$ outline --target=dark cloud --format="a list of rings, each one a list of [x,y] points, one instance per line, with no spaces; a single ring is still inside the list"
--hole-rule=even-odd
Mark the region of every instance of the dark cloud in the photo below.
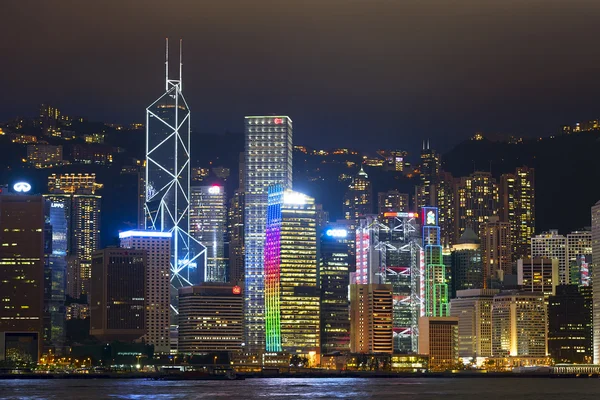
[[[597,1],[531,0],[419,0],[329,0],[277,1],[257,0],[169,1],[159,0],[82,2],[21,0],[3,2],[0,47],[1,119],[20,114],[33,114],[37,104],[48,100],[70,113],[101,120],[126,122],[143,119],[145,106],[159,96],[163,86],[163,37],[184,38],[184,92],[192,109],[195,131],[241,131],[244,113],[287,113],[294,118],[296,142],[326,146],[341,145],[412,148],[426,136],[443,148],[477,130],[532,135],[551,134],[561,124],[598,116],[600,56],[594,46],[600,34],[600,5]]]

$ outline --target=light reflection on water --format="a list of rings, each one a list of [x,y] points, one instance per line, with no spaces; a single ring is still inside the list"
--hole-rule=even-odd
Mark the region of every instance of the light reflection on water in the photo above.
[[[442,398],[446,400],[464,400],[478,398],[488,400],[555,400],[559,399],[596,400],[600,391],[600,379],[555,379],[463,378],[443,379],[421,378],[376,379],[354,378],[319,379],[250,379],[243,381],[163,381],[139,380],[8,380],[0,381],[0,399],[129,399],[133,400],[150,399],[244,399],[373,399],[430,400]]]

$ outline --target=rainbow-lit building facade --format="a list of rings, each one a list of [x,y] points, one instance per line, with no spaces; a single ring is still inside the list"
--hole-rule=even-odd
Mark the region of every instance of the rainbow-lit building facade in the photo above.
[[[422,223],[424,259],[424,291],[423,295],[424,305],[424,316],[429,317],[446,317],[450,315],[450,309],[448,291],[448,286],[446,282],[446,268],[443,262],[442,247],[440,237],[440,228],[438,224],[438,209],[435,207],[422,207]]]
[[[268,188],[268,198],[264,260],[265,294],[265,330],[266,352],[284,352],[313,356],[319,353],[320,341],[320,296],[318,288],[317,271],[316,212],[314,199],[301,193],[283,189],[283,185],[275,185]]]

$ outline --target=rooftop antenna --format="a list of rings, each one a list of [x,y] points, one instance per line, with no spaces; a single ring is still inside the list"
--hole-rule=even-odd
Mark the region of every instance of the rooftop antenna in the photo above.
[[[168,56],[169,52],[168,47],[168,38],[166,38],[166,55],[165,60],[166,58],[165,65],[165,86],[165,90],[168,91],[168,82],[169,78],[168,69]]]
[[[179,80],[180,90],[182,90],[182,39],[180,39],[180,54],[179,73]]]
[[[430,141],[431,140],[427,139],[427,150],[430,150]]]

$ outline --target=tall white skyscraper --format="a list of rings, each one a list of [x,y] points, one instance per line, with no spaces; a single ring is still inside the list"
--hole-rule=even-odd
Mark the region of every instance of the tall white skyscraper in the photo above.
[[[567,239],[564,235],[560,235],[557,230],[552,230],[532,237],[531,240],[531,257],[533,258],[542,257],[552,259],[558,259],[559,263],[559,279],[562,284],[568,284],[569,280],[568,279],[569,277],[567,265]]]
[[[600,290],[593,290],[593,360],[594,364],[600,363]],[[600,200],[591,209],[592,233],[592,256],[597,255],[596,259],[600,259],[600,232]],[[592,269],[592,286],[599,287],[600,285],[600,268],[596,267],[597,262],[592,259],[593,264]]]
[[[171,233],[166,232],[144,231],[127,231],[119,233],[121,248],[145,250],[147,254],[145,301],[145,325],[146,329],[145,342],[154,346],[155,353],[170,353],[169,341],[170,311],[170,278]]]
[[[190,233],[194,238],[205,246],[206,250],[206,265],[198,265],[198,268],[202,268],[203,276],[203,282],[227,282],[227,257],[225,254],[225,238],[227,226],[227,200],[224,187],[219,185],[204,185],[202,186],[192,186],[190,197]]]
[[[248,352],[265,350],[264,268],[263,246],[264,248],[268,198],[267,190],[270,185],[280,184],[285,189],[292,189],[292,120],[286,116],[246,116],[245,121],[245,223],[244,227],[245,257],[245,291],[244,295],[245,333],[245,348]]]
[[[171,262],[171,283],[174,288],[193,285],[201,281],[197,266],[201,257],[205,257],[205,248],[189,235],[190,158],[190,111],[186,101],[182,94],[182,82],[181,41],[180,49],[179,80],[169,79],[168,43],[167,39],[166,56],[165,92],[146,109],[146,166],[145,181],[146,185],[145,204],[146,229],[172,233]],[[176,297],[174,295],[172,304],[176,309]]]

